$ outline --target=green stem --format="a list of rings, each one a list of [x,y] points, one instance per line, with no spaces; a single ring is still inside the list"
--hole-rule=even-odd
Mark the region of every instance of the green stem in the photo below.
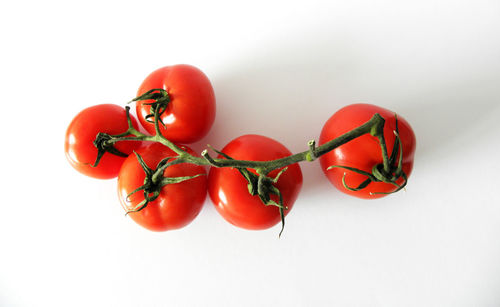
[[[305,151],[286,157],[278,159],[266,161],[257,161],[230,159],[213,158],[209,155],[207,150],[202,151],[202,157],[197,157],[189,154],[164,137],[161,133],[153,136],[149,136],[141,133],[132,127],[126,133],[127,135],[132,134],[136,137],[125,136],[123,137],[115,137],[108,141],[113,143],[126,140],[137,140],[158,142],[168,147],[180,156],[178,158],[187,163],[218,167],[247,168],[255,169],[262,173],[266,174],[273,170],[304,161],[313,161],[321,156],[342,145],[367,133],[375,134],[379,139],[383,139],[383,135],[379,135],[383,130],[384,120],[379,114],[375,114],[371,119],[362,125],[320,146],[316,147],[313,142],[309,142],[309,149]],[[384,163],[388,162],[388,157],[385,158]],[[384,149],[385,141],[381,142]],[[387,148],[385,151],[387,157]]]
[[[140,156],[136,154],[147,175],[144,184],[133,192],[144,191],[145,200],[127,213],[140,211],[158,196],[163,185],[186,181],[198,176],[187,177],[167,178],[163,177],[164,170],[171,165],[181,163],[187,163],[217,167],[229,167],[238,169],[248,182],[249,194],[258,196],[265,205],[271,205],[279,207],[282,224],[281,235],[284,225],[284,210],[288,209],[283,202],[280,190],[272,184],[277,182],[281,174],[285,171],[287,166],[304,161],[313,161],[336,148],[366,134],[370,134],[378,139],[381,147],[383,164],[375,165],[371,173],[346,166],[332,166],[328,168],[339,167],[365,175],[368,178],[357,187],[349,187],[345,181],[345,173],[342,181],[345,188],[353,191],[357,191],[366,187],[372,182],[385,182],[394,184],[398,186],[397,192],[407,184],[407,176],[402,170],[402,147],[396,127],[396,141],[390,158],[389,158],[383,131],[384,131],[385,120],[377,113],[370,120],[359,126],[320,146],[316,146],[315,140],[308,141],[308,150],[283,158],[265,161],[238,160],[212,148],[216,152],[223,158],[212,158],[206,149],[201,153],[202,157],[191,155],[164,137],[159,126],[161,121],[160,115],[164,110],[159,102],[162,98],[164,103],[169,103],[168,93],[160,89],[154,89],[134,100],[152,98],[146,95],[161,95],[153,106],[155,130],[155,136],[145,135],[133,127],[129,112],[130,108],[126,107],[127,117],[129,126],[126,132],[113,136],[106,135],[103,148],[112,149],[115,143],[121,141],[146,141],[159,142],[174,151],[178,156],[172,157],[175,161],[162,160],[155,170],[149,168],[142,160]],[[400,157],[397,169],[392,166],[392,161],[397,153],[399,148]],[[275,178],[267,177],[270,172],[278,169],[282,169]],[[404,183],[400,186],[395,182],[401,175],[404,179]],[[271,199],[271,195],[277,195],[280,199],[278,204]],[[257,174],[252,173],[247,169],[254,169]]]
[[[386,175],[387,174],[390,172],[390,166],[388,152],[387,147],[384,136],[382,135],[378,135],[377,137],[378,139],[382,150],[381,150],[383,162],[383,169]]]

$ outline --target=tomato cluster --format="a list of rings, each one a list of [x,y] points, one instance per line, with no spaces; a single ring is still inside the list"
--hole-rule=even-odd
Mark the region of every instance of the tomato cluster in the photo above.
[[[66,156],[71,165],[80,172],[88,176],[101,179],[118,178],[118,195],[123,208],[132,219],[140,225],[152,231],[162,231],[181,228],[190,223],[199,213],[205,201],[207,193],[222,217],[233,225],[247,229],[267,229],[279,223],[291,210],[302,186],[302,175],[300,167],[295,161],[283,167],[265,168],[270,171],[262,174],[262,169],[223,167],[212,163],[207,176],[204,164],[180,159],[187,155],[200,158],[195,152],[185,145],[199,140],[207,134],[215,119],[215,96],[211,83],[205,74],[197,68],[189,65],[175,65],[161,68],[151,73],[140,86],[135,100],[138,121],[121,106],[109,104],[96,105],[81,111],[70,124],[66,132],[65,145]],[[366,104],[356,104],[342,108],[325,123],[319,139],[319,146],[327,146],[331,140],[344,137],[346,133],[369,121],[372,116],[379,113],[385,120],[383,131],[376,137],[368,133],[358,136],[342,145],[322,153],[319,158],[323,171],[332,184],[343,192],[361,198],[377,198],[398,190],[404,186],[412,170],[415,147],[415,136],[411,127],[404,118],[377,106]],[[219,153],[218,159],[245,161],[277,161],[292,157],[292,153],[283,145],[277,141],[261,135],[243,135],[229,142]],[[139,134],[138,122],[151,135],[161,134],[168,144],[141,142],[148,139],[146,134]],[[306,160],[315,159],[312,150]]]

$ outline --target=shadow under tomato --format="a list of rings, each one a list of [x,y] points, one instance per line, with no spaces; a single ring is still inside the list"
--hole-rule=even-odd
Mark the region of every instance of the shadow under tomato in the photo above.
[[[318,140],[322,126],[331,114],[345,104],[342,90],[342,77],[356,72],[361,61],[354,50],[349,49],[334,38],[316,41],[312,40],[304,41],[299,45],[292,43],[269,46],[259,54],[253,54],[230,65],[231,69],[222,71],[212,78],[217,100],[217,112],[215,124],[207,137],[200,142],[200,151],[208,142],[216,148],[221,149],[231,140],[241,135],[250,133],[264,135],[275,139],[283,144],[294,153],[307,150],[307,142],[312,139]],[[301,193],[314,193],[315,189],[329,184],[316,163],[302,162],[301,166],[304,177],[304,184]],[[337,54],[336,60],[332,60],[332,54]]]
[[[279,39],[257,52],[253,52],[226,64],[218,73],[210,77],[217,97],[217,113],[215,123],[208,136],[194,146],[199,152],[209,143],[219,150],[233,139],[241,135],[251,133],[264,135],[276,139],[295,153],[306,150],[308,141],[312,139],[318,140],[322,126],[331,115],[345,105],[360,102],[372,103],[393,110],[407,119],[414,129],[417,136],[416,160],[424,159],[428,154],[446,147],[448,142],[460,137],[464,131],[472,130],[483,120],[492,114],[488,110],[499,109],[500,105],[495,99],[499,94],[500,77],[494,66],[474,66],[472,62],[468,63],[468,71],[456,74],[451,78],[447,78],[446,68],[453,63],[436,68],[430,63],[421,66],[419,71],[416,64],[400,67],[404,60],[400,57],[392,60],[390,56],[377,57],[362,43],[355,43],[346,35],[314,35],[317,29],[310,29],[311,35],[303,35],[307,38],[288,40]],[[314,163],[302,162],[301,166],[304,176],[303,195],[315,193],[329,185],[319,166],[319,162]],[[474,139],[468,139],[469,146],[474,145]],[[418,61],[425,63],[426,58],[422,56]]]
[[[499,99],[500,93],[500,75],[485,70],[484,73],[478,75],[474,78],[444,82],[431,87],[422,88],[420,92],[411,94],[401,98],[407,101],[400,111],[406,115],[407,119],[412,125],[417,136],[417,148],[416,159],[422,160],[433,154],[433,159],[446,159],[451,154],[460,154],[460,151],[455,151],[457,146],[477,147],[480,141],[477,137],[485,130],[497,130],[496,123],[500,110],[500,103]]]

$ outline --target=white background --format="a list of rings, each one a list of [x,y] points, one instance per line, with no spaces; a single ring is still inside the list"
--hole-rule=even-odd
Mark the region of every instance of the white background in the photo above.
[[[500,162],[500,1],[245,1],[166,1],[133,3],[129,1],[47,1],[3,2],[0,6],[1,145],[0,278],[0,306],[500,306]],[[341,194],[328,184],[317,163],[303,164],[304,187],[288,219],[283,237],[278,239],[279,225],[267,231],[248,231],[235,228],[221,218],[208,200],[198,219],[182,230],[163,233],[147,232],[125,217],[117,199],[115,180],[101,181],[84,177],[70,167],[63,154],[64,132],[72,117],[83,108],[100,103],[126,104],[134,95],[143,78],[157,67],[186,62],[202,69],[212,81],[217,97],[217,118],[209,135],[194,147],[200,151],[208,142],[219,148],[243,133],[259,133],[278,139],[294,152],[305,150],[308,139],[318,138],[323,122],[340,107],[357,102],[373,103],[400,113],[413,125],[418,141],[415,168],[406,191],[375,201],[364,201]]]

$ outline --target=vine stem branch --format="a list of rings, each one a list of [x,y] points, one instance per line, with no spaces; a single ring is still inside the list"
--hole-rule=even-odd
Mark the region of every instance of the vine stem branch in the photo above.
[[[373,115],[370,120],[354,129],[320,146],[313,145],[315,141],[310,141],[308,150],[286,157],[278,159],[266,161],[257,161],[215,158],[211,157],[206,149],[201,153],[202,157],[193,156],[182,149],[164,137],[161,133],[151,136],[141,133],[132,126],[124,133],[113,137],[106,142],[113,143],[121,141],[149,141],[158,142],[166,146],[176,153],[182,162],[200,165],[204,165],[218,167],[247,168],[255,169],[260,173],[266,174],[276,169],[280,169],[289,165],[305,161],[313,161],[321,156],[342,145],[365,134],[369,133],[381,140],[382,153],[385,147],[384,169],[385,171],[385,163],[389,168],[388,161],[387,151],[383,134],[383,129],[385,121],[378,113]],[[126,106],[128,114],[130,108]]]
[[[363,135],[369,134],[378,139],[381,149],[383,163],[374,166],[371,173],[347,166],[337,165],[331,165],[328,169],[336,167],[343,168],[367,176],[366,180],[357,187],[349,187],[345,181],[345,172],[342,181],[345,188],[354,191],[362,189],[372,182],[384,182],[396,185],[398,191],[404,188],[407,182],[407,176],[402,170],[402,152],[403,148],[399,137],[396,117],[395,143],[389,158],[384,132],[385,119],[376,112],[369,121],[317,147],[315,140],[309,140],[307,150],[283,158],[266,161],[236,160],[208,145],[208,147],[221,156],[221,158],[211,157],[206,148],[201,154],[201,158],[190,154],[163,136],[160,127],[163,123],[160,117],[170,99],[167,92],[161,89],[153,89],[141,96],[137,97],[133,101],[155,99],[155,103],[151,103],[153,114],[149,114],[148,117],[154,117],[155,135],[147,135],[134,128],[130,116],[130,107],[125,106],[128,124],[128,129],[123,133],[115,135],[100,134],[94,144],[98,143],[102,151],[101,156],[105,150],[118,155],[113,146],[116,142],[125,141],[149,141],[161,143],[178,155],[174,157],[166,157],[155,170],[151,169],[142,161],[143,168],[147,175],[144,185],[136,189],[133,193],[143,190],[146,199],[130,212],[136,212],[141,210],[159,195],[159,190],[164,185],[188,180],[195,177],[164,178],[162,173],[170,165],[184,163],[217,167],[225,167],[236,168],[248,182],[249,191],[250,195],[258,195],[265,205],[271,205],[279,207],[282,224],[281,235],[284,225],[284,210],[287,210],[280,191],[272,184],[277,182],[281,174],[287,170],[286,166],[305,161],[311,162],[334,149]],[[281,169],[275,178],[269,177],[270,171]],[[279,204],[271,199],[271,195],[279,196]],[[401,177],[405,180],[400,186],[396,182]],[[395,163],[399,151],[399,162],[395,165]],[[257,174],[252,173],[247,169],[254,169]],[[137,158],[141,164],[141,157],[136,153]],[[99,160],[99,156],[95,164],[96,166]]]

